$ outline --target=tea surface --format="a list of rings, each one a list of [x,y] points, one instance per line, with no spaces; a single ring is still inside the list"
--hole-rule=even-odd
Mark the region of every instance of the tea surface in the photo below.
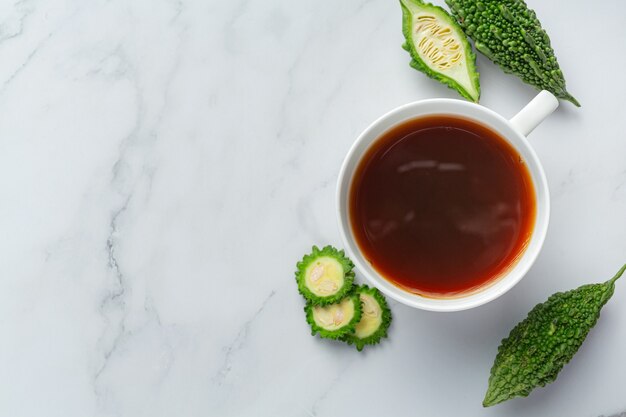
[[[358,244],[367,260],[389,281],[412,292],[435,297],[455,296],[478,288],[495,279],[515,264],[530,239],[535,220],[535,193],[530,173],[517,151],[495,132],[475,122],[452,116],[430,116],[407,121],[386,132],[369,148],[357,169],[350,189],[349,206],[351,226]]]

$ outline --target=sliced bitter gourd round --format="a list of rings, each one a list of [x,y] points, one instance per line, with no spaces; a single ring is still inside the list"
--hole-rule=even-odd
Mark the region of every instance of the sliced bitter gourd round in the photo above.
[[[354,330],[362,315],[362,307],[360,299],[357,294],[352,294],[333,304],[323,306],[319,305],[314,305],[309,302],[304,309],[306,313],[306,318],[312,329],[312,335],[318,333],[323,338],[338,339]]]
[[[375,288],[370,288],[366,284],[357,288],[355,291],[359,297],[362,304],[362,313],[360,321],[357,323],[353,331],[344,335],[344,340],[349,344],[354,344],[360,352],[365,345],[371,345],[379,343],[381,339],[387,337],[387,331],[392,319],[391,312],[383,295]]]
[[[335,303],[340,300],[349,292],[352,287],[354,276],[353,270],[354,265],[350,259],[345,256],[344,251],[340,251],[331,246],[327,246],[320,250],[317,246],[313,246],[312,253],[305,255],[297,265],[296,278],[299,291],[308,301],[315,305],[323,305]]]
[[[456,90],[464,97],[474,102],[478,102],[480,95],[479,75],[475,64],[476,57],[463,31],[454,18],[447,13],[443,8],[417,0],[400,0],[403,13],[403,33],[406,39],[403,48],[409,52],[412,58],[410,66],[443,83]]]

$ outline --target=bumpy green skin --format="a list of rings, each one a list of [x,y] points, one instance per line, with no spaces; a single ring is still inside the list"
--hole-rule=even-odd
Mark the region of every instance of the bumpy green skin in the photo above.
[[[489,407],[517,396],[526,396],[535,388],[553,382],[564,365],[569,362],[582,344],[591,328],[596,324],[602,308],[613,294],[615,281],[620,277],[626,268],[625,264],[614,277],[605,283],[584,285],[574,290],[552,295],[546,302],[539,304],[532,309],[525,320],[518,324],[501,343],[491,371],[487,393],[482,406]]]
[[[466,99],[474,102],[478,102],[480,97],[480,91],[479,74],[476,67],[476,57],[462,29],[448,12],[442,8],[429,3],[425,3],[420,0],[400,0],[403,14],[403,19],[402,30],[406,41],[402,46],[410,55],[412,59],[409,65],[413,68],[442,83],[455,90]],[[439,19],[449,25],[459,36],[465,53],[464,54],[471,81],[476,90],[476,94],[473,94],[468,91],[455,80],[441,73],[434,71],[425,64],[414,47],[411,37],[413,29],[413,17],[409,9],[405,6],[404,2],[409,2],[420,5],[421,8],[429,11],[436,15]]]
[[[340,300],[350,292],[354,280],[353,263],[345,254],[343,250],[339,250],[329,245],[320,250],[317,246],[312,246],[312,252],[304,256],[302,260],[297,263],[295,275],[299,291],[305,299],[314,305],[323,305],[332,304]],[[305,272],[308,266],[318,258],[325,256],[334,258],[341,263],[344,273],[344,284],[337,292],[331,295],[322,297],[315,295],[306,285],[305,276]]]
[[[363,339],[358,338],[354,332],[348,333],[342,339],[350,345],[354,344],[358,351],[362,351],[366,345],[374,345],[380,343],[380,340],[387,337],[387,332],[392,320],[392,315],[385,298],[378,289],[368,287],[367,285],[363,285],[356,288],[355,292],[357,296],[361,293],[368,293],[376,300],[381,308],[382,314],[382,319],[381,324],[375,333]]]
[[[305,305],[304,309],[307,321],[311,327],[311,335],[319,334],[321,338],[334,339],[340,339],[348,333],[353,332],[356,325],[360,320],[362,313],[362,308],[360,298],[355,294],[348,295],[354,304],[354,310],[355,312],[352,320],[340,328],[333,331],[326,330],[322,327],[318,326],[313,317],[313,304],[309,302]]]
[[[515,74],[525,82],[541,90],[548,90],[558,97],[580,106],[577,100],[567,92],[564,78],[550,43],[550,39],[538,20],[534,11],[528,8],[523,0],[445,0],[467,35],[474,40],[476,49],[498,65],[507,73]]]

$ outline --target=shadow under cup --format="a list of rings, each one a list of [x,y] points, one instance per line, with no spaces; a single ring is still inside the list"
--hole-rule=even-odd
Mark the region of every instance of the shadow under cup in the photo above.
[[[505,119],[484,107],[455,100],[436,99],[424,107],[424,102],[413,103],[395,110],[373,123],[356,141],[342,168],[338,190],[340,228],[348,251],[360,271],[374,285],[393,298],[411,306],[432,310],[449,311],[466,309],[485,303],[505,292],[521,279],[536,257],[543,242],[548,222],[549,206],[545,176],[537,158],[525,137],[516,132]]]

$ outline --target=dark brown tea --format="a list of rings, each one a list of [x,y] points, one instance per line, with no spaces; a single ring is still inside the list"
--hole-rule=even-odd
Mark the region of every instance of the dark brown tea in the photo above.
[[[473,121],[451,116],[430,116],[407,121],[387,131],[367,150],[357,169],[350,189],[349,208],[352,229],[362,253],[375,269],[390,282],[411,292],[434,297],[451,297],[470,292],[496,279],[513,266],[529,242],[535,221],[535,193],[530,173],[517,151],[494,131]]]

